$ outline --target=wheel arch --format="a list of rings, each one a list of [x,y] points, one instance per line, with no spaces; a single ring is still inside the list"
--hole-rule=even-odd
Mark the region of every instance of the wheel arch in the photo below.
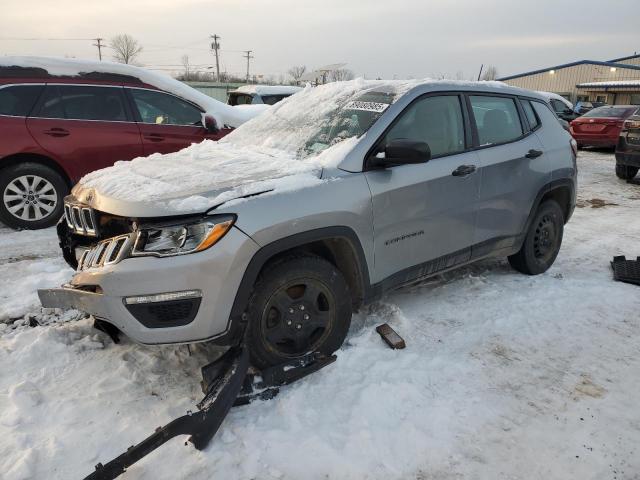
[[[28,162],[33,163],[37,163],[48,167],[52,169],[62,176],[62,177],[70,189],[73,185],[71,178],[65,169],[57,162],[49,157],[40,154],[32,153],[20,153],[9,155],[0,159],[0,170],[9,167]]]
[[[514,252],[517,252],[521,247],[528,232],[538,207],[545,201],[551,199],[557,201],[563,212],[565,225],[572,215],[575,205],[575,182],[567,178],[552,181],[541,188],[534,201],[522,233],[518,237],[514,247]]]
[[[352,309],[356,309],[364,303],[371,293],[371,288],[367,262],[361,243],[356,233],[350,227],[342,226],[335,226],[311,230],[280,239],[261,247],[250,260],[236,293],[230,315],[229,326],[226,334],[215,339],[215,343],[226,345],[235,344],[239,341],[247,320],[244,315],[245,309],[254,285],[263,270],[274,263],[291,256],[306,254],[316,255],[332,263],[344,276],[352,296]]]

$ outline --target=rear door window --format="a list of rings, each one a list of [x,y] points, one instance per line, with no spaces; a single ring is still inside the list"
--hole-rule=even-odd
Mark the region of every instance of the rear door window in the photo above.
[[[65,114],[61,98],[59,94],[59,89],[57,85],[47,85],[38,110],[33,116],[52,119],[65,119]]]
[[[530,128],[531,130],[535,130],[540,124],[540,122],[536,114],[530,101],[528,100],[521,100],[521,103]]]
[[[26,117],[30,112],[37,100],[45,85],[14,85],[0,88],[0,115]]]
[[[59,87],[60,94],[67,119],[113,121],[128,121],[125,106],[125,99],[122,87],[78,86],[77,86],[63,85]]]
[[[512,97],[481,96],[471,95],[470,100],[478,132],[479,140],[480,145],[487,145],[505,143],[516,140],[524,134],[515,101]]]
[[[113,121],[130,121],[127,114],[123,89],[119,87],[86,86],[66,85],[48,85],[45,92],[37,117],[82,120]]]
[[[561,101],[556,99],[552,99],[551,102],[553,109],[556,113],[564,113],[566,109],[567,111],[571,109],[565,104]]]
[[[237,105],[244,105],[253,103],[253,96],[249,94],[239,93],[230,93],[229,104],[234,106]]]
[[[188,126],[201,125],[202,121],[202,112],[195,106],[172,95],[157,91],[138,89],[130,89],[134,102],[143,123],[167,125],[183,125]]]

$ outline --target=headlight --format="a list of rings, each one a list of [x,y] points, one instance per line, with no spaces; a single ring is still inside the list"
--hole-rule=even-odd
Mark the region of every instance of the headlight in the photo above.
[[[212,246],[228,232],[236,219],[231,216],[222,216],[200,219],[194,222],[163,226],[142,228],[138,233],[132,255],[145,255],[168,256],[184,254],[202,251]]]

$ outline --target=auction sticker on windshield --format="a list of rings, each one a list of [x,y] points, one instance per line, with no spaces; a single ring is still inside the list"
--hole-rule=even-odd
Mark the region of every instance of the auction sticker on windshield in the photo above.
[[[375,112],[383,112],[389,105],[385,103],[374,102],[360,101],[350,101],[344,108],[347,110],[355,110]]]

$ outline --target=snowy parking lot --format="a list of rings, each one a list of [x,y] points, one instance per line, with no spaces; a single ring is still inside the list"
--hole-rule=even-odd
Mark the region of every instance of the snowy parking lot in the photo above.
[[[176,438],[131,468],[122,478],[131,479],[471,479],[640,479],[640,287],[614,282],[609,264],[614,255],[640,256],[640,188],[615,178],[613,153],[582,151],[579,158],[578,208],[565,230],[564,244],[555,264],[546,274],[530,278],[512,271],[505,259],[489,260],[395,292],[355,316],[350,334],[335,364],[283,390],[276,399],[233,409],[208,449],[200,452]],[[62,284],[72,273],[59,254],[54,229],[34,232],[17,232],[1,227],[0,242],[0,477],[8,479],[78,479],[90,473],[98,462],[105,462],[194,406],[201,396],[199,367],[206,362],[206,346],[144,347],[125,340],[117,345],[92,327],[92,321],[77,312],[42,311],[35,289]],[[406,339],[407,349],[396,352],[387,348],[373,328],[386,321]]]

